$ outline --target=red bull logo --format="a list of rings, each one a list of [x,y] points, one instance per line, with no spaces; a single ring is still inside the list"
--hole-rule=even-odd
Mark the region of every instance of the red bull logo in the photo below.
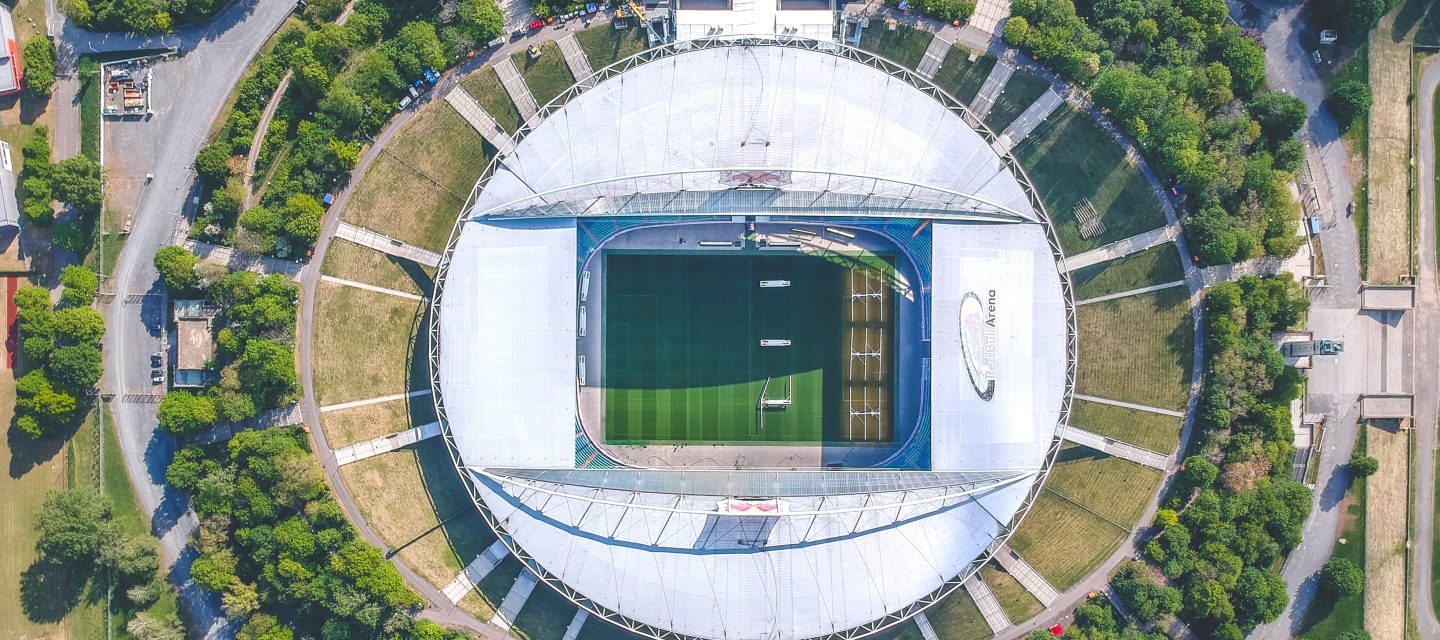
[[[960,327],[960,343],[963,359],[972,385],[979,397],[985,401],[991,400],[994,394],[997,375],[996,359],[998,344],[996,325],[997,294],[995,290],[989,290],[985,301],[971,291],[962,298],[959,315]]]

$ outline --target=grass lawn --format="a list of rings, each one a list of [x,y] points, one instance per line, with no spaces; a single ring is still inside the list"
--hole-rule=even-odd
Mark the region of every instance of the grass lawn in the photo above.
[[[1057,229],[1061,244],[1066,253],[1072,255],[1148,231],[1165,226],[1164,213],[1139,170],[1129,162],[1122,148],[1086,114],[1063,107],[1064,111],[1053,115],[1020,144],[1015,153],[1028,172]],[[1089,239],[1081,238],[1073,208],[1084,199],[1088,199],[1100,215],[1105,231]]]
[[[578,608],[562,596],[552,588],[542,583],[537,585],[524,605],[518,613],[509,632],[510,636],[524,640],[561,640]]]
[[[1071,274],[1075,297],[1078,301],[1155,285],[1178,281],[1184,279],[1184,269],[1180,256],[1173,243],[1168,243],[1120,258],[1078,269]]]
[[[879,20],[871,21],[871,26],[863,30],[860,44],[861,48],[872,52],[903,66],[913,69],[918,65],[934,36],[931,32],[910,27],[903,24],[896,24],[894,30],[889,29],[887,24]]]
[[[1078,400],[1073,402],[1070,418],[1071,425],[1094,433],[1165,454],[1173,452],[1179,444],[1179,438],[1184,422],[1179,418],[1100,403]]]
[[[1299,637],[1308,640],[1318,640],[1335,638],[1348,631],[1364,629],[1364,610],[1365,594],[1363,590],[1358,594],[1337,599],[1323,594],[1318,595],[1308,611]],[[1346,544],[1337,544],[1332,553],[1332,558],[1347,558],[1363,569],[1366,565],[1366,552],[1364,538],[1366,527],[1366,478],[1361,477],[1355,479],[1346,492],[1342,504],[1344,510],[1342,518],[1340,538],[1346,540]]]
[[[427,374],[422,371],[407,376],[412,358],[418,368],[426,366],[423,344],[416,344],[425,336],[420,323],[424,303],[323,281],[316,288],[315,315],[313,375],[316,396],[321,405],[325,405],[395,394],[428,387]]]
[[[49,491],[65,488],[67,481],[66,456],[62,454],[64,442],[59,436],[33,441],[12,428],[0,442],[0,452],[8,472],[0,476],[0,494],[6,497],[0,501],[0,540],[5,540],[6,552],[0,555],[0,638],[37,638],[63,635],[63,619],[70,603],[60,601],[73,589],[36,589],[27,585],[26,577],[40,575],[30,569],[36,558],[34,547],[37,538],[32,526],[33,517]],[[9,370],[0,375],[0,417],[9,426],[14,414],[15,379]]]
[[[842,402],[842,320],[848,269],[828,261],[792,256],[738,257],[613,253],[606,255],[604,336],[606,440],[613,444],[700,442],[817,442],[840,430]],[[789,390],[795,403],[781,411],[766,411],[763,430],[755,407],[762,393],[769,398],[782,398]],[[758,346],[761,339],[769,337],[790,339],[794,345],[778,349]],[[760,289],[758,280],[789,279],[794,285],[783,289]]]
[[[1117,548],[1129,532],[1048,491],[1040,494],[1033,508],[1010,541],[1010,546],[1056,588],[1063,591],[1081,580]],[[1012,621],[1020,620],[1012,616]]]
[[[432,102],[415,116],[386,146],[386,151],[409,164],[461,199],[467,198],[492,157],[482,136],[448,103],[442,100]],[[446,221],[447,227],[454,222],[455,215],[451,214]]]
[[[1185,288],[1173,288],[1082,306],[1077,309],[1079,351],[1076,390],[1081,394],[1177,410],[1185,408],[1190,385],[1194,332],[1190,313],[1189,294]]]
[[[1020,115],[1050,87],[1049,83],[1042,78],[1018,68],[1012,75],[985,119],[986,124],[998,134]]]
[[[504,560],[481,581],[459,604],[461,609],[482,620],[488,621],[500,607],[504,597],[513,585],[523,569],[523,565],[513,555],[507,554]],[[542,587],[537,584],[537,590]]]
[[[521,116],[500,81],[497,73],[492,66],[487,66],[466,76],[461,81],[461,87],[474,98],[481,107],[503,128],[508,132],[513,133],[518,129],[521,122]]]
[[[411,446],[341,467],[340,475],[366,520],[387,545],[416,573],[436,587],[444,587],[470,562],[495,540],[493,535],[477,512],[450,461],[441,439],[431,439]]]
[[[433,405],[429,396],[395,400],[321,414],[321,420],[329,444],[333,449],[399,432],[436,421]]]
[[[979,91],[997,61],[992,55],[978,55],[973,63],[969,59],[973,52],[962,46],[952,46],[933,80],[936,85],[949,92],[956,98],[967,105]]]
[[[923,636],[917,623],[912,618],[902,623],[867,637],[868,640],[923,640]]]
[[[576,32],[576,37],[592,68],[596,71],[617,61],[644,50],[646,46],[646,38],[643,28],[632,27],[627,29],[619,30],[612,28],[609,23]]]
[[[526,50],[512,54],[511,58],[534,97],[538,105],[542,107],[558,96],[573,84],[575,80],[566,63],[564,57],[557,44],[553,42],[545,42],[540,48],[539,58],[531,59]]]
[[[1056,464],[1047,481],[1047,487],[1110,519],[1133,527],[1139,522],[1149,502],[1156,494],[1165,475],[1160,471],[1078,445],[1070,445],[1061,450]]]
[[[1001,608],[1013,623],[1019,623],[1037,615],[1045,606],[1033,596],[1015,579],[992,561],[981,568],[980,574],[981,578],[994,594]]]
[[[82,56],[77,66],[77,73],[81,84],[80,103],[81,134],[80,145],[81,154],[99,162],[101,129],[100,120],[100,63],[88,56]]]
[[[927,609],[925,613],[939,640],[985,640],[993,636],[983,616],[967,591],[963,587],[955,590],[943,600]]]
[[[433,268],[419,265],[346,241],[337,239],[329,244],[322,267],[323,274],[391,289],[423,295],[428,295],[432,284]]]
[[[342,214],[342,218],[351,223],[433,251],[442,251],[466,199],[490,159],[482,138],[446,103],[436,101],[415,117],[392,141],[366,170]]]

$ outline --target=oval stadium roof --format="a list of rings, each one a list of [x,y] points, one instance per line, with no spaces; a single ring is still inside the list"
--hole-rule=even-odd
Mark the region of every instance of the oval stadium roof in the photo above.
[[[467,204],[438,273],[432,318],[436,402],[447,443],[484,516],[531,571],[586,609],[640,633],[657,637],[776,639],[855,636],[899,622],[950,591],[988,559],[1027,507],[1054,454],[1056,425],[1065,415],[1073,372],[1073,309],[1048,222],[1014,160],[990,147],[991,134],[961,107],[911,72],[839,44],[746,39],[679,42],[618,63],[564,95],[525,127],[513,151],[496,159]],[[923,218],[935,221],[934,329],[930,471],[855,470],[590,469],[577,451],[586,442],[577,411],[577,216],[724,216],[741,215]],[[976,353],[964,351],[962,298],[1022,278],[999,312],[991,290],[989,313],[1007,327],[987,345],[1011,379],[975,399]]]

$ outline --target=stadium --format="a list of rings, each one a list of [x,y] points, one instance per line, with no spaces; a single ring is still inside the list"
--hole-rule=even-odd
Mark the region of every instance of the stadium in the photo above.
[[[447,449],[485,520],[528,570],[582,608],[636,634],[658,638],[847,638],[868,635],[904,621],[959,586],[993,555],[1025,515],[1059,448],[1058,427],[1066,422],[1076,367],[1074,304],[1054,230],[1023,170],[967,108],[909,70],[845,45],[803,38],[714,37],[671,43],[618,62],[562,94],[522,127],[515,146],[493,160],[458,218],[435,280],[430,327],[432,390]]]

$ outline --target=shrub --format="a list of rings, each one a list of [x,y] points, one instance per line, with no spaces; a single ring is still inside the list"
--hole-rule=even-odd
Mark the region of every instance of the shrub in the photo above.
[[[1330,95],[1331,106],[1338,124],[1342,130],[1347,130],[1353,123],[1355,119],[1367,116],[1372,104],[1372,93],[1370,87],[1364,82],[1357,80],[1346,80],[1336,85]]]
[[[1356,451],[1352,455],[1347,465],[1351,473],[1358,477],[1367,477],[1377,472],[1379,468],[1379,461],[1375,458]]]
[[[155,255],[153,262],[165,286],[174,294],[181,294],[193,291],[197,286],[199,281],[194,268],[199,264],[199,258],[182,247],[174,246],[167,246],[159,249]]]
[[[1325,563],[1321,571],[1321,586],[1332,595],[1341,596],[1355,595],[1363,592],[1365,585],[1365,575],[1363,570],[1350,560],[1343,558],[1333,558]]]
[[[25,83],[30,90],[41,96],[49,96],[53,88],[56,68],[56,62],[54,46],[47,37],[36,35],[29,40],[24,47],[23,60]]]

